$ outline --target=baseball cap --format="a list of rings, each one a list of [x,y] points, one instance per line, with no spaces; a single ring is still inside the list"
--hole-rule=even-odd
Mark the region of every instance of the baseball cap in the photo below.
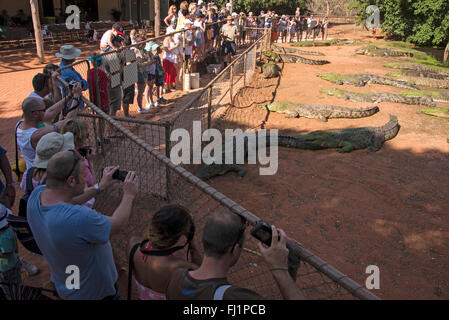
[[[52,156],[59,152],[68,150],[75,149],[73,133],[69,132],[62,134],[55,132],[51,132],[42,137],[39,141],[36,147],[36,154],[33,166],[37,168],[46,169],[48,162]]]
[[[118,34],[123,35],[124,35],[124,30],[123,26],[119,23],[115,23],[112,27]]]
[[[227,3],[226,6],[227,7],[232,7],[232,4],[231,3]]]
[[[262,14],[266,12],[262,10],[261,12],[260,10],[260,14]]]

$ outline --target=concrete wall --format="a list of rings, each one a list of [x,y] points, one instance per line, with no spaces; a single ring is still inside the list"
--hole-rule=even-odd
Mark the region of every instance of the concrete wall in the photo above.
[[[7,10],[9,16],[15,16],[18,12],[19,9],[23,9],[26,15],[31,16],[30,0],[1,0],[0,10],[4,10],[3,9]]]
[[[98,10],[99,20],[101,21],[105,21],[109,20],[113,21],[113,18],[111,14],[111,9],[115,9],[120,10],[120,0],[98,0]]]

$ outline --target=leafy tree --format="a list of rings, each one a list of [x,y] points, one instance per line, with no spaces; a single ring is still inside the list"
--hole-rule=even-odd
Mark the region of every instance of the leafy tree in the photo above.
[[[418,44],[425,45],[445,45],[449,39],[449,0],[443,0],[356,0],[348,6],[357,11],[357,24],[365,23],[367,16],[365,10],[370,5],[378,5],[381,15],[381,27],[388,37]]]

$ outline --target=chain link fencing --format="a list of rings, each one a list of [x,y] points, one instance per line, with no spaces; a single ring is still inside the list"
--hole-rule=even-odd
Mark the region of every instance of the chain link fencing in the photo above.
[[[183,129],[188,131],[193,140],[194,130],[193,121],[201,121],[201,133],[206,129],[214,126],[211,119],[220,109],[232,106],[234,97],[238,90],[249,83],[255,71],[258,59],[262,59],[262,51],[266,50],[269,46],[271,32],[261,30],[259,39],[237,58],[203,89],[197,93],[187,105],[169,121],[159,122],[111,117],[87,99],[82,99],[89,107],[90,112],[78,115],[89,124],[89,144],[95,147],[96,156],[93,167],[93,173],[99,180],[103,167],[119,164],[121,169],[136,171],[140,181],[139,192],[134,204],[129,222],[111,241],[116,259],[122,265],[127,265],[127,243],[131,236],[141,236],[145,234],[150,224],[152,215],[165,204],[179,204],[189,209],[194,219],[197,231],[195,236],[198,241],[202,238],[202,230],[208,216],[214,211],[235,213],[252,225],[256,224],[259,218],[193,175],[182,167],[172,163],[169,156],[173,143],[169,140],[174,129]],[[375,295],[310,252],[293,239],[288,239],[287,244],[293,261],[300,262],[296,282],[307,299],[378,299]],[[254,290],[268,299],[281,299],[281,293],[257,247],[257,240],[251,237],[247,227],[244,249],[238,262],[232,269],[228,279],[231,283]],[[96,198],[95,209],[107,215],[111,215],[120,203],[122,190],[117,186]]]

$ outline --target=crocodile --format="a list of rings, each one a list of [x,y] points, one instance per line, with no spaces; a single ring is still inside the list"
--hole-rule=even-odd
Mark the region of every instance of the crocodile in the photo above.
[[[415,97],[430,96],[434,102],[438,102],[449,103],[449,92],[429,91],[417,91],[413,90],[411,91],[401,92],[398,94],[405,96]]]
[[[427,72],[435,74],[437,74],[449,77],[449,72],[438,68],[424,65],[417,63],[388,63],[384,65],[384,67],[397,69],[406,70],[410,70],[422,72]]]
[[[431,78],[421,77],[411,71],[407,71],[409,72],[391,72],[387,74],[389,76],[400,81],[408,81],[417,85],[422,86],[441,89],[449,89],[449,80],[443,80]]]
[[[272,78],[279,77],[280,73],[281,73],[281,69],[276,63],[272,62],[269,62],[263,65],[263,72],[264,78]]]
[[[374,56],[395,57],[405,56],[412,57],[414,56],[414,54],[410,52],[406,52],[402,51],[394,50],[390,48],[386,48],[378,47],[373,45],[369,45],[355,50],[355,53],[361,55]]]
[[[432,97],[428,95],[422,96],[407,96],[398,94],[388,93],[373,93],[371,94],[354,92],[338,89],[334,89],[324,90],[324,89],[319,91],[325,93],[329,95],[335,96],[342,99],[349,100],[355,102],[370,102],[374,103],[387,102],[402,103],[406,104],[423,105],[434,107],[437,105],[434,102]]]
[[[434,79],[439,80],[449,80],[449,75],[445,75],[437,73],[427,71],[419,70],[421,71],[413,70],[402,70],[400,73],[408,77],[418,77]]]
[[[293,63],[301,63],[313,65],[322,65],[330,63],[329,61],[325,60],[318,60],[308,59],[297,55],[287,54],[278,54],[272,51],[266,51],[262,53],[270,59],[276,61],[274,62]]]
[[[328,121],[328,119],[339,118],[358,118],[367,117],[373,115],[380,110],[377,106],[362,108],[350,108],[328,105],[321,105],[303,104],[287,102],[276,102],[269,105],[259,107],[264,108],[274,112],[287,114],[287,117],[292,118],[302,117],[314,119],[319,119],[324,121]]]
[[[271,48],[278,51],[285,53],[296,53],[298,54],[309,55],[324,56],[325,54],[320,52],[306,51],[301,50],[296,48],[290,47],[285,47],[272,44]]]
[[[339,85],[349,84],[362,87],[368,84],[374,84],[389,85],[407,89],[420,90],[417,86],[411,83],[405,81],[399,80],[395,80],[384,77],[371,74],[342,74],[329,73],[325,74],[318,74],[317,76],[323,79]]]
[[[334,148],[340,153],[348,153],[354,150],[367,149],[372,152],[380,150],[385,141],[393,139],[399,132],[400,126],[395,116],[390,116],[390,121],[383,126],[375,127],[365,127],[323,131],[319,130],[307,134],[295,136],[282,135],[278,135],[278,146],[292,148],[310,150],[318,150]],[[209,179],[215,176],[224,174],[234,171],[241,177],[245,176],[246,172],[243,166],[235,164],[213,164],[205,164],[197,171],[196,176],[202,179]],[[244,143],[244,147],[245,159],[248,153],[248,140],[245,136]],[[266,146],[270,146],[270,135],[266,134]],[[235,137],[231,145],[234,150],[234,156],[236,146]],[[225,147],[222,153],[222,160],[225,156]]]

